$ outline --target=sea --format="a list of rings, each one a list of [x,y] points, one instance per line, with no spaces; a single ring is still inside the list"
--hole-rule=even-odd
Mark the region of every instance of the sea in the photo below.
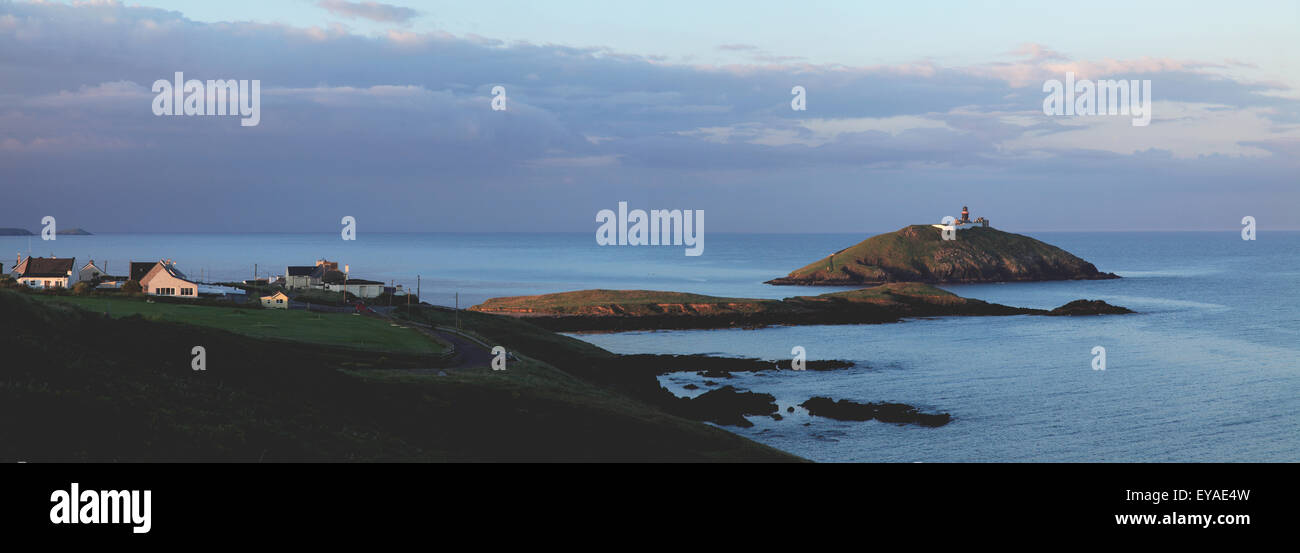
[[[700,354],[789,360],[796,345],[811,359],[848,360],[853,367],[834,371],[767,371],[711,380],[691,372],[661,376],[664,386],[686,397],[723,385],[775,395],[784,418],[750,417],[753,427],[724,429],[818,462],[1235,462],[1300,460],[1300,232],[1262,231],[1250,242],[1235,232],[1024,232],[1124,277],[1116,280],[954,285],[941,287],[963,296],[1016,306],[1052,308],[1076,299],[1099,299],[1138,311],[1136,315],[1089,317],[943,317],[882,324],[577,334],[573,336],[618,353]],[[352,276],[418,288],[426,302],[465,308],[492,297],[598,288],[669,290],[735,297],[778,298],[842,290],[834,287],[781,287],[762,284],[876,233],[856,234],[708,234],[703,256],[687,257],[683,246],[597,246],[593,233],[361,234],[352,242],[333,234],[104,234],[43,241],[38,237],[0,237],[0,261],[8,271],[16,254],[76,256],[78,267],[92,259],[110,274],[127,274],[128,262],[171,259],[192,278],[215,282],[285,274],[285,265],[310,265],[322,258],[348,266]],[[938,429],[868,421],[844,422],[811,416],[798,405],[814,395],[863,402],[897,402],[952,415],[952,422]],[[1104,349],[1104,370],[1097,369],[1100,350]]]

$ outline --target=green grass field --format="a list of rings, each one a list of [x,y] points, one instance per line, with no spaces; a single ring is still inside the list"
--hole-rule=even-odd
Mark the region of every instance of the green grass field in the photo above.
[[[268,309],[247,309],[162,303],[148,303],[142,298],[127,298],[31,295],[36,299],[45,302],[69,304],[94,312],[109,312],[114,319],[137,314],[151,320],[177,322],[220,329],[253,337],[295,341],[386,352],[422,354],[440,354],[446,350],[445,345],[415,330],[391,326],[387,321],[359,315]]]

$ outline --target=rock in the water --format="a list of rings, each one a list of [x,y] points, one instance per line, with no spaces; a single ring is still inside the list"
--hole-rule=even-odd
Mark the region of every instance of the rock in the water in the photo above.
[[[742,392],[731,386],[724,386],[705,393],[693,399],[682,400],[688,402],[683,408],[684,414],[694,419],[741,427],[749,427],[753,424],[745,419],[743,415],[770,415],[777,412],[778,408],[773,395],[746,391]]]
[[[930,427],[942,426],[951,421],[951,415],[946,413],[932,414],[922,413],[910,405],[894,403],[859,403],[848,400],[835,401],[827,397],[813,397],[801,404],[810,414],[845,421],[868,421],[874,419],[890,423],[905,424],[909,423]]]
[[[1073,301],[1049,311],[1046,315],[1055,316],[1071,316],[1092,315],[1115,314],[1129,314],[1134,312],[1128,308],[1112,305],[1100,300],[1087,300],[1081,299]]]

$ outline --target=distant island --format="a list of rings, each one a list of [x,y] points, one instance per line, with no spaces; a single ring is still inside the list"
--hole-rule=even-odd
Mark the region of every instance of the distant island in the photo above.
[[[983,221],[960,221],[955,225],[956,239],[944,241],[942,225],[911,225],[893,232],[875,236],[795,270],[786,276],[766,282],[775,285],[859,285],[892,282],[963,283],[1027,281],[1113,279],[1119,275],[1100,271],[1092,264],[1062,249],[1029,237],[992,228]]]
[[[1101,301],[1076,300],[1053,310],[1014,307],[966,298],[924,283],[889,283],[865,289],[775,300],[769,299],[728,298],[676,292],[636,290],[589,290],[530,296],[494,298],[469,308],[476,312],[516,316],[553,331],[616,331],[662,329],[701,329],[779,325],[860,324],[896,322],[909,317],[1038,315],[1053,316],[1123,314],[1133,311]]]
[[[24,229],[20,228],[0,228],[0,236],[33,236],[37,234]],[[93,234],[81,228],[74,228],[56,231],[56,235],[89,236]]]

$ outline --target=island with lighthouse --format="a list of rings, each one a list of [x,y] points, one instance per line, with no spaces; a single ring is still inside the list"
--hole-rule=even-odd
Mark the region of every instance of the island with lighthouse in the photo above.
[[[1094,265],[1059,248],[1030,237],[998,230],[984,217],[971,220],[968,207],[963,207],[960,217],[947,217],[939,224],[920,224],[872,237],[823,258],[766,284],[853,286],[861,289],[781,299],[735,298],[656,290],[584,290],[537,295],[493,298],[470,308],[477,312],[516,316],[554,331],[609,331],[759,327],[777,325],[867,324],[896,322],[917,317],[1037,315],[1100,315],[1133,313],[1128,309],[1097,300],[1078,299],[1051,310],[1016,307],[965,298],[935,286],[948,283],[1006,282],[1115,279],[1117,275],[1099,271]]]

